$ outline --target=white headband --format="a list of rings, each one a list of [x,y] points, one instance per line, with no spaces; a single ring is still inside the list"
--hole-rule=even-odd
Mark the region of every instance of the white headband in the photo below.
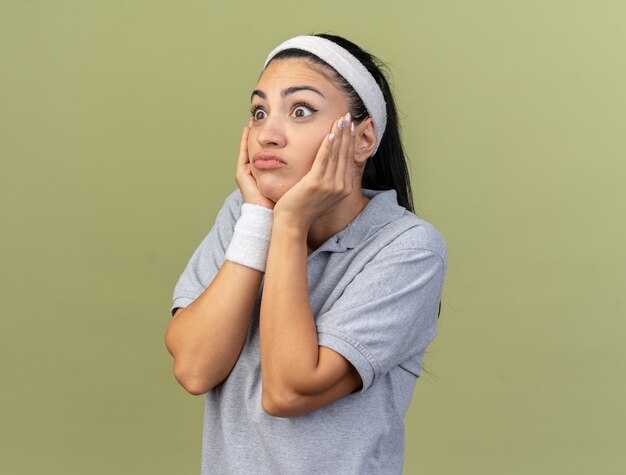
[[[369,71],[365,68],[361,62],[345,49],[333,42],[324,38],[315,36],[298,36],[287,40],[272,50],[265,61],[263,68],[265,68],[272,58],[281,51],[292,48],[306,51],[315,55],[332,67],[352,86],[363,102],[374,123],[377,139],[374,154],[380,144],[385,130],[387,117],[386,110],[386,105],[382,91]]]

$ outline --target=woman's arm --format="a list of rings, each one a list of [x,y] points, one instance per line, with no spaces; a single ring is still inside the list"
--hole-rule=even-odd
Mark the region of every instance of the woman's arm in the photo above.
[[[307,254],[306,233],[275,218],[264,287],[260,324],[262,379],[263,394],[262,403],[265,411],[273,416],[288,417],[301,415],[330,403],[353,392],[361,385],[360,377],[354,368],[343,356],[328,348],[318,346],[317,332],[309,301],[307,277]]]
[[[246,336],[262,277],[262,272],[225,260],[223,265],[211,284],[197,299],[184,309],[179,309],[170,322],[166,334],[165,341],[167,349],[174,358],[174,373],[178,382],[191,394],[198,395],[205,393],[226,379],[238,359]]]

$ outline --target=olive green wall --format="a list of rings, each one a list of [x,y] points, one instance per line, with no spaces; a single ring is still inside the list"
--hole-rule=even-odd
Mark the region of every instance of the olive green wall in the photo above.
[[[0,472],[10,474],[193,474],[199,472],[203,398],[189,395],[175,382],[164,339],[173,288],[190,255],[209,229],[225,195],[234,189],[234,160],[251,93],[266,54],[280,41],[297,34],[325,31],[345,35],[389,63],[412,167],[418,214],[434,224],[448,240],[449,264],[438,337],[425,354],[426,372],[418,382],[407,420],[405,474],[618,474],[626,465],[626,417],[624,276],[626,139],[626,3],[619,1],[540,1],[268,2],[1,0],[0,13],[0,171],[2,328],[0,332],[1,369]]]

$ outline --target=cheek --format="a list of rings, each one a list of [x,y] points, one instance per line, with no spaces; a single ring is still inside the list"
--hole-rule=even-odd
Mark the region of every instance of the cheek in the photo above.
[[[317,131],[317,133],[313,133],[307,136],[303,141],[301,150],[303,151],[302,158],[309,170],[310,169],[327,134]]]

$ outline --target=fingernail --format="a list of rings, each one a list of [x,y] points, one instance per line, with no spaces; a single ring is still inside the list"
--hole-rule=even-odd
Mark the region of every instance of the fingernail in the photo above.
[[[351,123],[351,135],[355,135],[355,127],[354,123]]]
[[[348,112],[345,117],[345,119],[347,123],[351,123],[351,114]]]
[[[341,117],[338,122],[338,127],[339,129],[343,129],[344,125],[344,117]]]
[[[329,142],[333,142],[335,137],[334,131],[333,133],[329,134],[328,139]]]

